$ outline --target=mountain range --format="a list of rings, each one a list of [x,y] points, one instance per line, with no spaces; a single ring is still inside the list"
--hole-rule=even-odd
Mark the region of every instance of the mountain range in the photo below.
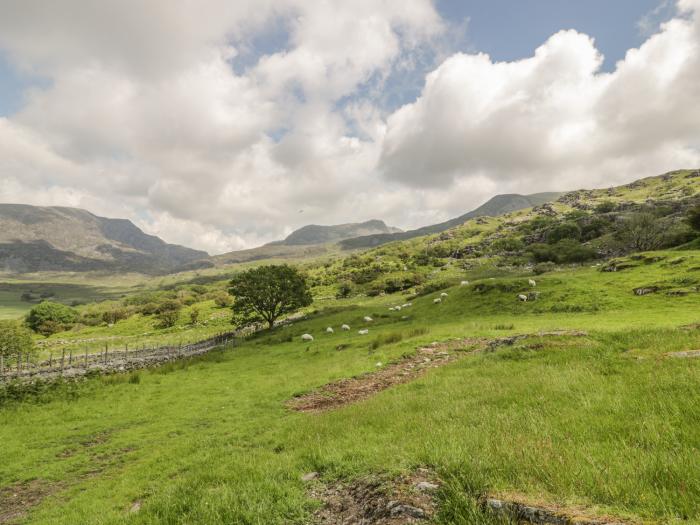
[[[159,238],[145,233],[128,220],[103,218],[81,209],[65,207],[42,207],[19,204],[0,204],[0,272],[19,274],[46,271],[82,272],[87,271],[134,272],[148,274],[161,274],[264,259],[312,257],[335,251],[362,249],[443,231],[479,216],[494,216],[538,205],[557,198],[559,193],[540,193],[531,195],[506,194],[496,196],[478,208],[448,221],[405,232],[376,219],[363,222],[329,226],[309,225],[294,231],[284,239],[256,248],[237,251],[211,257],[205,252],[167,243]]]
[[[0,271],[12,273],[27,273],[45,271],[95,271],[136,272],[150,274],[166,273],[206,266],[210,266],[209,255],[205,252],[167,243],[155,236],[145,234],[129,220],[99,217],[85,210],[66,207],[41,207],[18,204],[0,204]]]

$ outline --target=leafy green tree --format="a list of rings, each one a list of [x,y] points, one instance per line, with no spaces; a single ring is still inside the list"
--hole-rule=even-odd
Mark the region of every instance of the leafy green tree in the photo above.
[[[190,316],[190,320],[192,325],[196,325],[199,319],[200,315],[200,310],[196,307],[191,309],[189,314]]]
[[[233,278],[230,284],[229,292],[234,298],[233,310],[236,323],[241,327],[256,322],[266,322],[270,328],[274,327],[274,322],[282,315],[294,312],[300,308],[311,304],[313,300],[305,278],[298,270],[288,265],[262,266],[245,271]]]
[[[34,353],[36,348],[30,332],[27,328],[17,321],[9,321],[0,321],[0,355],[7,357],[14,356],[21,354]]]
[[[34,331],[47,336],[64,330],[74,323],[78,320],[78,314],[76,310],[60,303],[44,301],[31,309],[26,318],[27,325]]]
[[[700,232],[700,205],[693,207],[688,213],[687,220],[689,225],[696,231]]]
[[[637,213],[624,220],[617,233],[617,238],[629,249],[635,251],[647,251],[657,249],[662,245],[664,238],[664,230],[656,216],[650,213]]]

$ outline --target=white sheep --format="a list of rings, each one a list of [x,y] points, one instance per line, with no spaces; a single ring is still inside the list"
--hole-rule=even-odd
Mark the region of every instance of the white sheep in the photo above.
[[[301,336],[302,341],[306,341],[311,342],[314,340],[313,336],[307,333]]]
[[[395,306],[394,309],[396,311],[401,311],[402,307],[400,306]]]
[[[412,306],[412,303],[408,302],[410,303],[406,303],[402,305],[402,308],[407,308]]]
[[[348,331],[350,330],[350,326],[346,324],[343,324],[341,327],[342,330],[344,331]]]
[[[444,298],[444,297],[448,297],[448,293],[444,292],[443,292],[439,295]]]
[[[393,307],[389,307],[388,310],[393,312],[394,310],[395,312],[395,308]]]
[[[362,329],[358,331],[358,334],[363,335],[367,335],[369,332],[369,330],[367,329]]]
[[[460,286],[465,286],[469,285],[469,281],[468,280],[464,280],[460,282]]]
[[[334,334],[334,329],[331,327],[327,327],[326,329],[326,333],[332,334],[333,332]]]
[[[435,298],[433,301],[433,303],[438,304],[442,302],[443,301],[439,298]]]
[[[373,320],[370,316],[366,316],[362,319],[366,322],[372,322]]]
[[[532,279],[528,279],[530,280],[528,282],[531,287],[535,287],[536,285],[536,281]]]
[[[519,300],[525,302],[529,299],[528,298],[527,296],[523,294],[519,294],[518,297]]]

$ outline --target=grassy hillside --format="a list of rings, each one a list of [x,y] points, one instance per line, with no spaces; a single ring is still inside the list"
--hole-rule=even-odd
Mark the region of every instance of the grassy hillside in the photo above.
[[[26,523],[306,523],[317,506],[300,476],[309,471],[321,472],[321,483],[431,468],[444,482],[438,496],[437,523],[486,523],[490,519],[476,512],[473,499],[480,494],[508,495],[653,523],[700,523],[699,401],[700,360],[665,357],[670,352],[700,348],[700,294],[675,295],[668,292],[697,285],[700,251],[656,252],[622,260],[626,268],[615,273],[589,267],[560,270],[537,278],[538,300],[521,303],[514,295],[531,290],[526,274],[513,273],[495,279],[473,276],[470,285],[448,288],[441,304],[432,302],[442,291],[412,299],[413,306],[394,313],[387,308],[406,299],[399,296],[335,300],[305,321],[255,337],[206,358],[141,373],[92,379],[80,384],[62,386],[0,409],[0,438],[4,445],[0,486],[35,492],[43,502],[29,512]],[[381,392],[365,401],[322,414],[295,413],[284,407],[287,399],[333,380],[375,370],[423,345],[452,338],[500,338],[514,334],[536,334],[486,353],[467,354],[450,365],[430,371],[421,379]],[[538,331],[585,329],[587,336],[537,336]],[[324,327],[349,323],[354,330],[326,335]],[[637,297],[631,290],[654,283],[659,292]],[[317,338],[312,344],[300,342],[300,334],[309,332]],[[355,329],[369,325],[370,335],[360,336]],[[368,324],[361,320],[368,313],[375,320]]]

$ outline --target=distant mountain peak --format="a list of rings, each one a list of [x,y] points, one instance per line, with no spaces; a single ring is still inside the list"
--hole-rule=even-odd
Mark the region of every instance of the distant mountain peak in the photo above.
[[[383,220],[373,219],[359,223],[351,223],[327,226],[314,224],[304,226],[294,231],[283,240],[270,244],[277,245],[281,244],[289,246],[322,244],[339,241],[355,237],[378,234],[388,234],[400,232],[398,228],[387,226]]]
[[[129,220],[104,218],[82,209],[65,207],[43,207],[20,204],[0,204],[0,271],[23,273],[42,271],[111,271],[153,273],[164,273],[211,264],[206,252],[166,243],[158,237],[146,234]]]

